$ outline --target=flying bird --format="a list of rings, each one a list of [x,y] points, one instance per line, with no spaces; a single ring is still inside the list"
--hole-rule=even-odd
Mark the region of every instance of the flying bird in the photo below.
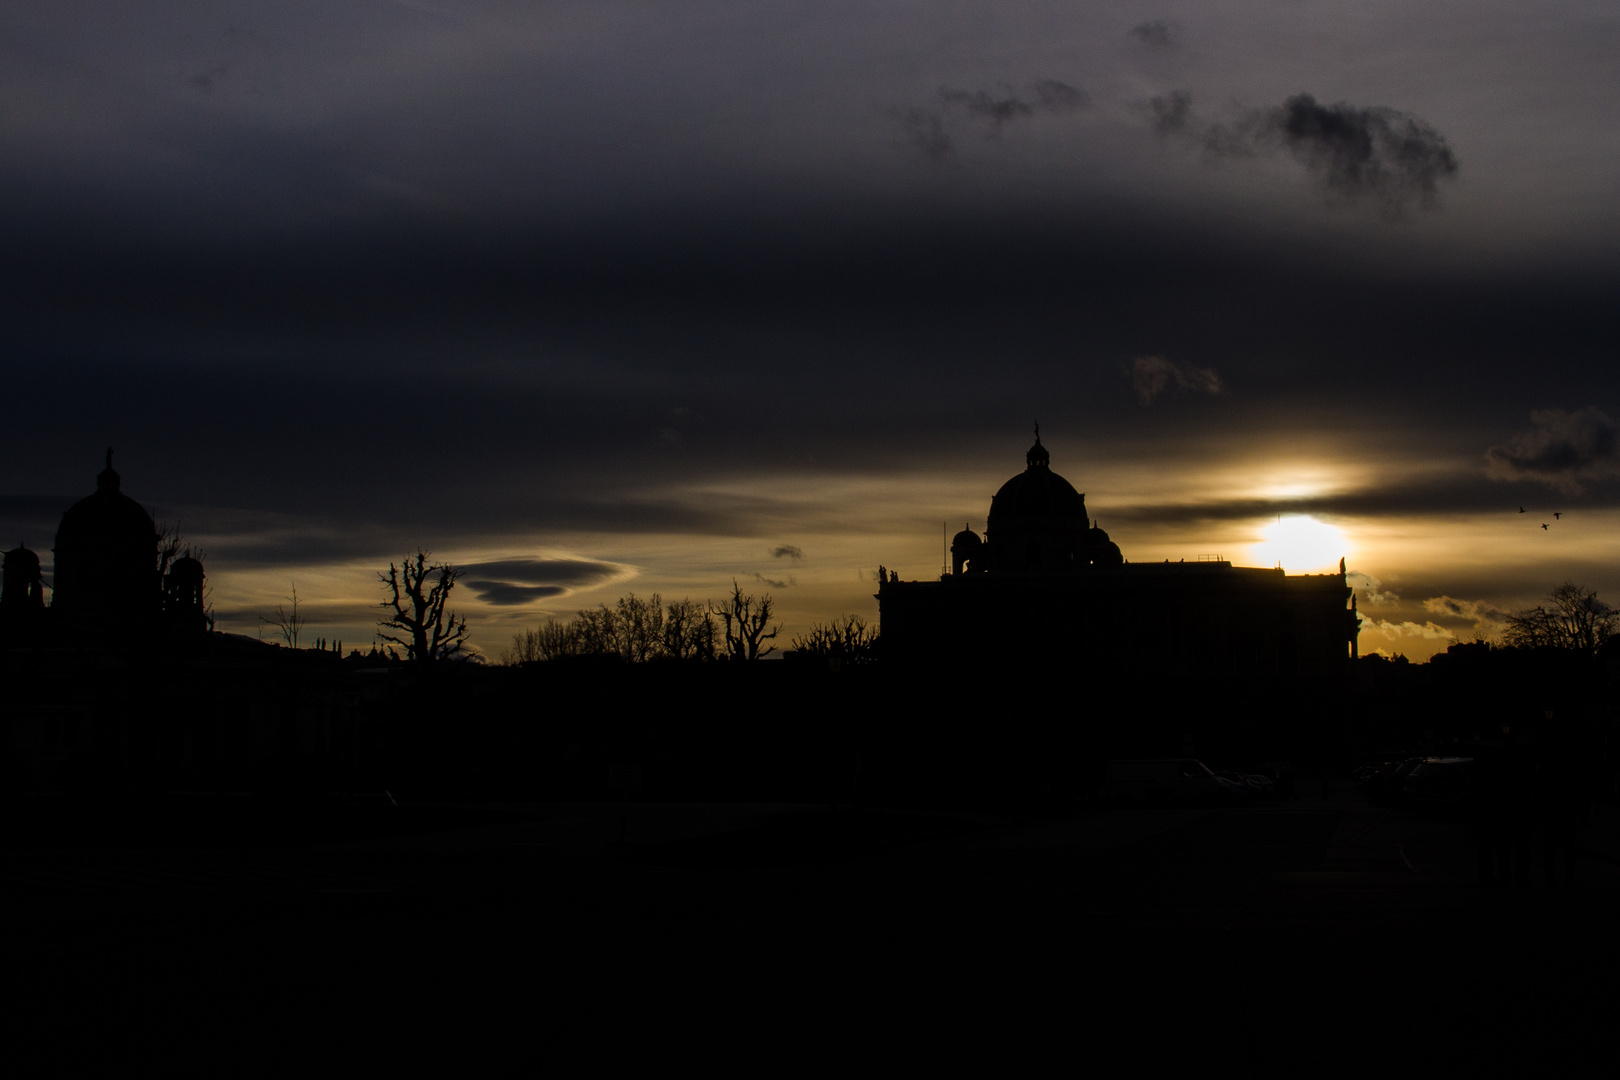
[[[1522,514],[1527,512],[1524,507],[1521,506],[1518,511],[1518,512]]]
[[[1542,530],[1547,530],[1549,529],[1549,525],[1545,523],[1544,522],[1541,526]]]
[[[1561,519],[1561,512],[1555,512],[1554,515],[1555,519]]]

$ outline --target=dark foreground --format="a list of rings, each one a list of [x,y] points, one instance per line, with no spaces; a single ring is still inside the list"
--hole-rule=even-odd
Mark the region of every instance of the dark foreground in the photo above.
[[[209,827],[129,814],[111,847],[93,844],[81,830],[43,844],[28,823],[46,804],[17,810],[1,869],[7,914],[8,1046],[29,1073],[93,1057],[180,1072],[454,1068],[466,1073],[551,1067],[605,1073],[646,1066],[765,1073],[801,1066],[850,1071],[1035,1069],[1157,1071],[1168,1065],[1336,1072],[1607,1059],[1611,972],[1620,956],[1620,818],[1605,806],[1579,840],[1574,886],[1487,890],[1475,882],[1475,845],[1467,823],[1367,804],[1357,793],[1303,791],[1301,800],[1245,810],[1146,810],[1060,817],[935,816],[774,806],[359,806],[285,809],[282,822],[216,802]]]

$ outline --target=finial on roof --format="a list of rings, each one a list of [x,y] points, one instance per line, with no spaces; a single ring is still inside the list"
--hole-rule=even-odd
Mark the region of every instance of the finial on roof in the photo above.
[[[106,465],[104,469],[98,476],[98,491],[117,491],[120,486],[120,478],[112,466],[113,449],[109,447],[106,452]]]
[[[1043,467],[1048,467],[1050,458],[1049,453],[1040,442],[1038,421],[1035,426],[1035,442],[1026,454],[1026,460],[1028,468]]]

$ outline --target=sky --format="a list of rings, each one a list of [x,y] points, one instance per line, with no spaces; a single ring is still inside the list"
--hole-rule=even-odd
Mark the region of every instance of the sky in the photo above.
[[[204,551],[220,628],[251,635],[295,587],[311,635],[369,647],[381,594],[376,571],[420,548],[466,569],[454,597],[482,651],[496,657],[515,631],[629,593],[717,599],[736,583],[775,600],[788,639],[843,612],[876,620],[875,568],[922,580],[939,574],[941,528],[982,527],[993,491],[1021,468],[1035,422],[1059,472],[1133,562],[1207,556],[1307,573],[1348,564],[1364,620],[1361,648],[1417,658],[1500,630],[1501,619],[1573,579],[1620,603],[1620,331],[1613,301],[1620,278],[1620,14],[1613,4],[1384,3],[865,2],[182,2],[149,6],[67,0],[0,10],[0,225],[7,261],[0,325],[9,408],[0,432],[0,528],[45,556],[62,511],[91,490],[109,445],[126,491]]]

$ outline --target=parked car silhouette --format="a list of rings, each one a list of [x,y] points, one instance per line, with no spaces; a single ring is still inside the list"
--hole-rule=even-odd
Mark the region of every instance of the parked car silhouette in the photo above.
[[[1370,801],[1376,804],[1385,804],[1399,801],[1403,798],[1406,779],[1413,769],[1427,759],[1420,757],[1414,757],[1395,762],[1385,763],[1384,767],[1366,779],[1362,786],[1367,793]]]
[[[1102,791],[1103,802],[1118,805],[1145,804],[1200,804],[1213,805],[1242,803],[1251,798],[1249,789],[1231,780],[1214,775],[1200,760],[1189,758],[1110,760]]]
[[[1252,797],[1261,800],[1270,800],[1276,797],[1276,787],[1272,779],[1264,773],[1248,769],[1231,769],[1220,771],[1217,776],[1234,782],[1245,788]]]
[[[1429,757],[1417,763],[1406,776],[1402,789],[1403,798],[1413,805],[1436,808],[1459,807],[1470,799],[1473,758],[1453,757]]]

